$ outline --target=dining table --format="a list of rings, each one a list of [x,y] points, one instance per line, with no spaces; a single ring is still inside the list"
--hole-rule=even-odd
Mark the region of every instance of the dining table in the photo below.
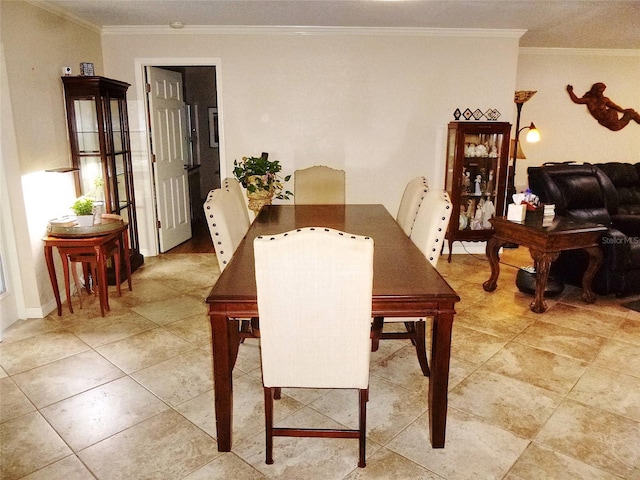
[[[326,227],[349,233],[371,237],[374,241],[374,268],[372,298],[372,316],[377,317],[419,317],[432,319],[432,331],[429,386],[426,401],[428,406],[430,443],[433,448],[443,448],[445,443],[448,387],[452,330],[456,303],[461,299],[396,222],[383,205],[375,204],[313,205],[287,205],[265,205],[260,211],[206,299],[209,307],[208,314],[212,329],[215,411],[218,451],[230,451],[232,446],[233,414],[233,388],[232,373],[240,345],[240,319],[259,317],[256,292],[253,241],[257,236],[278,234],[304,227]]]

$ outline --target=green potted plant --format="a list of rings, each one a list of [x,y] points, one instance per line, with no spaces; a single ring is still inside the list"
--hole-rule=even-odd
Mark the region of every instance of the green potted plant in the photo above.
[[[77,216],[78,226],[93,226],[93,213],[94,199],[86,196],[82,196],[77,198],[71,208]]]
[[[289,199],[294,193],[284,189],[284,183],[290,180],[291,175],[287,175],[283,179],[279,174],[282,168],[278,160],[268,160],[268,155],[265,154],[260,157],[243,157],[241,162],[234,160],[234,176],[243,186],[246,190],[249,198],[249,207],[257,213],[264,204],[270,204],[273,198],[282,199]]]

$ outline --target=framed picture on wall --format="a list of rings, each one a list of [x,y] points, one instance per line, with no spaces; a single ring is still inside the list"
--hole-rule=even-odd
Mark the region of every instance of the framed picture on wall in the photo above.
[[[218,123],[218,111],[217,107],[208,107],[209,138],[210,148],[218,148],[219,144]]]

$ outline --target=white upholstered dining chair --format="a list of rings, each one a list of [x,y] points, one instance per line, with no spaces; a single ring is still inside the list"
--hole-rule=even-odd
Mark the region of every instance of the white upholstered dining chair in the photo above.
[[[251,214],[254,213],[250,211],[248,207],[248,199],[244,190],[242,186],[236,179],[231,177],[227,177],[222,181],[221,186],[222,189],[226,189],[233,193],[237,198],[240,205],[242,205],[247,215],[247,221],[250,225],[251,221]]]
[[[345,186],[345,171],[331,168],[326,166],[313,166],[305,169],[296,170],[294,173],[294,200],[295,204],[305,205],[312,204],[344,204],[346,199]]]
[[[266,446],[266,464],[273,464],[273,436],[359,438],[359,467],[365,467],[366,405],[368,398],[372,296],[374,242],[371,238],[354,235],[323,227],[308,227],[273,236],[257,237],[254,241],[255,267],[258,309],[260,321],[262,372],[265,402]],[[280,387],[355,389],[359,391],[359,429],[325,429],[273,427],[273,398],[279,398]]]
[[[426,193],[419,208],[410,237],[429,262],[436,268],[440,256],[448,223],[452,212],[452,205],[446,190],[431,190]],[[374,341],[372,346],[373,351],[377,351],[377,338],[384,339],[410,339],[416,350],[418,360],[424,376],[430,375],[426,353],[426,323],[424,318],[409,318],[397,317],[391,318],[375,317],[373,321]],[[403,321],[406,331],[383,332],[384,323],[395,323]]]
[[[207,223],[220,269],[223,272],[250,226],[248,211],[242,196],[242,190],[238,182],[233,179],[228,183],[226,178],[220,189],[211,190],[203,206]],[[259,336],[258,318],[240,319],[240,337],[241,343],[245,338]],[[234,184],[230,182],[236,182],[238,190]]]
[[[222,188],[210,191],[203,206],[206,219],[221,272],[225,269],[237,247],[249,228],[249,218],[247,212],[236,193],[232,189]]]
[[[421,203],[429,189],[425,176],[418,176],[409,181],[404,190],[396,218],[396,220],[407,236],[410,236],[412,231],[419,208]]]

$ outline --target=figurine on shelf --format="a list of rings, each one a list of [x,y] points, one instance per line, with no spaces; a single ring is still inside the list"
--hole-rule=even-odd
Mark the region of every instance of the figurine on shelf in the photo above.
[[[475,182],[475,188],[474,195],[482,195],[481,186],[481,184],[482,178],[480,174],[478,174],[475,179],[474,184]]]
[[[492,227],[489,221],[495,214],[495,207],[493,203],[490,198],[486,198],[488,199],[484,202],[483,209],[483,221],[482,226],[484,229],[488,229]]]
[[[495,184],[494,179],[494,170],[490,170],[489,172],[489,176],[486,187],[485,192],[485,193],[489,195],[493,193],[494,188]]]
[[[469,199],[467,203],[466,214],[466,216],[468,220],[467,224],[469,225],[474,216],[476,208],[476,200],[472,199]]]
[[[467,207],[468,206],[460,204],[459,226],[459,230],[463,230],[467,227],[468,223],[468,219],[466,215],[466,211]]]
[[[470,193],[471,189],[470,171],[469,173],[469,171],[465,169],[464,171],[463,184],[464,190],[462,190],[466,193]]]
[[[475,155],[475,147],[476,147],[475,143],[468,143],[470,144],[465,144],[465,156],[468,157],[474,157]]]
[[[478,144],[475,149],[476,153],[476,155],[474,156],[481,157],[487,157],[488,155],[488,151],[486,145],[482,144]]]
[[[482,199],[478,202],[474,217],[471,223],[471,230],[480,230],[483,228],[483,224],[484,220],[483,215],[484,200]]]

